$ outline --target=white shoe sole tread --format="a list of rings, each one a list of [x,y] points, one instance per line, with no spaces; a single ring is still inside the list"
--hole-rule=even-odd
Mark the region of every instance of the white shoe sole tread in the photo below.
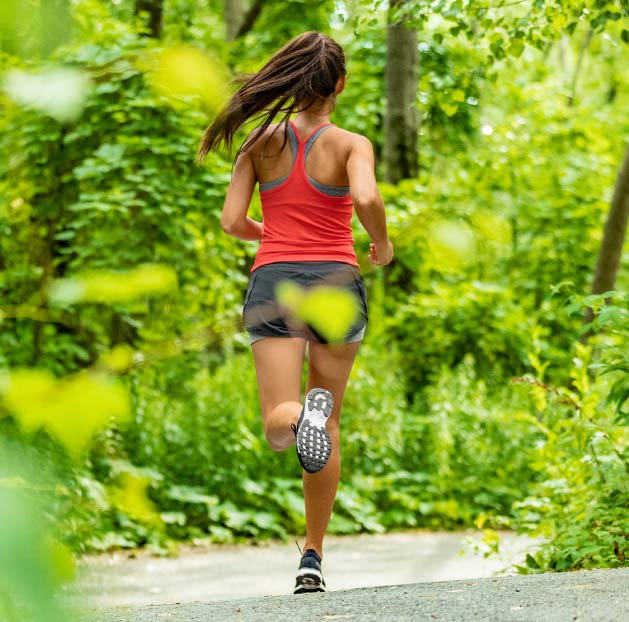
[[[333,395],[325,389],[316,388],[309,391],[305,400],[303,418],[299,426],[296,437],[296,448],[300,462],[305,470],[310,473],[318,472],[325,466],[331,454],[331,439],[325,427],[329,416],[333,408]]]

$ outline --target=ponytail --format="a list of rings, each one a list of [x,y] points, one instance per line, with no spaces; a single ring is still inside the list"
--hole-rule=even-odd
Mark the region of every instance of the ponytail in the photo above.
[[[235,133],[246,121],[257,115],[262,123],[248,138],[237,152],[245,150],[261,136],[278,114],[283,114],[280,122],[286,122],[295,111],[308,109],[317,101],[334,95],[337,81],[346,74],[344,53],[340,45],[326,35],[316,32],[306,32],[294,38],[279,51],[257,72],[236,77],[232,83],[241,85],[205,131],[197,153],[197,162],[201,163],[209,152],[223,143],[231,150]]]

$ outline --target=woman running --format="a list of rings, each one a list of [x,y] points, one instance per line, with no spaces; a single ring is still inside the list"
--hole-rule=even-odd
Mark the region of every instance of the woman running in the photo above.
[[[244,324],[249,334],[256,371],[264,430],[270,447],[277,452],[295,446],[302,467],[307,529],[304,551],[296,578],[295,593],[326,591],[321,569],[324,536],[331,516],[340,475],[339,422],[345,388],[367,324],[367,299],[353,244],[351,221],[353,209],[372,240],[368,257],[375,266],[387,265],[393,258],[393,248],[388,236],[383,203],[376,184],[373,151],[369,139],[331,124],[329,118],[347,78],[343,48],[331,38],[318,32],[306,32],[291,40],[256,73],[236,79],[240,87],[205,132],[199,148],[198,160],[222,143],[231,148],[235,132],[252,116],[262,121],[239,148],[220,223],[226,233],[239,239],[261,241],[252,269],[243,309]],[[326,339],[325,331],[299,319],[277,300],[276,286],[287,281],[307,292],[321,285],[338,287],[351,293],[357,305],[356,319],[341,340]],[[263,222],[257,222],[246,215],[257,182],[261,201]],[[308,370],[306,396],[301,400],[301,378],[307,348]],[[280,115],[279,123],[271,122]]]

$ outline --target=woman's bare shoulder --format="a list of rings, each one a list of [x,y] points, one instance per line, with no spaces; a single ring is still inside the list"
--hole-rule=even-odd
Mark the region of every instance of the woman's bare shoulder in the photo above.
[[[359,144],[371,144],[371,141],[365,136],[345,129],[335,125],[334,127],[336,136],[340,139],[345,141],[345,142],[358,145]]]
[[[259,127],[251,131],[245,142],[247,152],[253,156],[259,156],[267,151],[269,147],[273,148],[277,146],[281,146],[284,142],[285,138],[285,129],[279,126],[285,126],[285,123],[272,123],[260,133]]]
[[[372,150],[372,145],[370,140],[366,137],[360,134],[346,130],[337,126],[334,126],[334,134],[332,136],[337,144],[348,157],[350,153],[360,150],[365,150],[369,151]]]

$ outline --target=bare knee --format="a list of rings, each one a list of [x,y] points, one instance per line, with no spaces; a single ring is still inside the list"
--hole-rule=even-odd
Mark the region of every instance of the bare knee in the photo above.
[[[269,426],[265,426],[264,431],[267,442],[271,450],[278,452],[285,450],[287,448],[285,443],[279,442],[276,434],[273,434]]]
[[[269,446],[274,451],[283,451],[289,448],[295,441],[295,435],[291,427],[297,423],[302,407],[302,403],[295,401],[284,401],[272,407],[268,405],[263,406],[263,423],[265,436]]]
[[[294,441],[294,434],[287,423],[282,421],[278,428],[278,422],[269,412],[269,416],[264,418],[264,432],[268,445],[272,451],[279,452],[286,450]]]

